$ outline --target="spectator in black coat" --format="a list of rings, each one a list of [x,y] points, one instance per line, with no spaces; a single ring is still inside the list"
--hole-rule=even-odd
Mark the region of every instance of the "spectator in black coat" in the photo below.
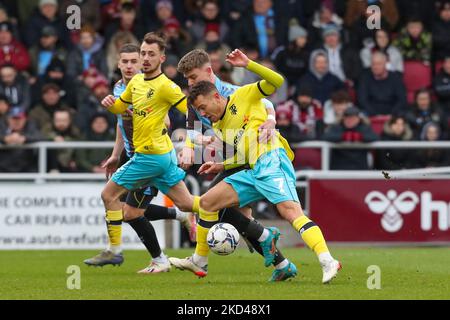
[[[412,151],[407,149],[397,149],[394,148],[390,149],[380,149],[377,153],[377,165],[378,169],[392,170],[396,170],[408,168],[413,155]],[[411,141],[413,137],[413,133],[406,119],[402,116],[393,116],[390,120],[385,123],[381,137],[381,141]]]
[[[358,18],[353,23],[349,28],[350,44],[355,50],[359,50],[371,43],[375,33],[378,30],[375,28],[367,28],[367,22],[370,15],[373,19],[372,12],[366,13]],[[392,27],[385,18],[386,17],[380,16],[380,27],[387,30],[391,31]]]
[[[57,110],[63,108],[71,110],[71,114],[75,114],[75,110],[74,110],[69,107],[63,102],[61,100],[61,90],[59,86],[53,83],[48,83],[42,87],[42,94],[39,103],[32,108],[29,114],[29,118],[34,121],[38,128],[41,129],[47,124],[51,122],[53,117],[53,113]]]
[[[47,26],[51,26],[58,30],[59,34],[59,39],[61,39],[65,47],[68,48],[71,46],[71,43],[69,35],[68,30],[63,20],[59,18],[58,13],[58,0],[40,0],[38,8],[35,11],[30,17],[26,26],[25,39],[26,44],[30,47],[39,43],[39,39],[43,30]]]
[[[156,31],[163,27],[164,21],[169,18],[174,17],[179,21],[184,23],[187,17],[186,16],[187,10],[183,0],[139,0],[140,4],[139,8],[140,18],[143,24],[144,30],[149,31]]]
[[[371,128],[370,125],[366,124],[361,116],[360,111],[355,107],[349,107],[344,113],[342,121],[339,124],[330,126],[325,132],[322,139],[331,142],[359,143],[376,141],[378,137]],[[369,169],[368,160],[368,154],[367,150],[355,149],[337,149],[332,151],[331,162],[330,168],[336,170],[365,170]]]
[[[0,126],[2,125],[6,125],[7,121],[7,117],[10,107],[10,105],[8,99],[5,95],[0,95]]]
[[[277,110],[276,114],[276,118],[277,122],[276,129],[278,129],[280,133],[290,144],[297,143],[302,141],[307,140],[307,137],[302,134],[298,126],[292,122],[292,113],[288,110],[285,109],[281,110]]]
[[[439,19],[433,23],[432,30],[433,49],[434,55],[434,59],[439,61],[450,55],[450,2],[446,2],[441,6],[439,13]]]
[[[344,88],[344,83],[329,71],[329,62],[327,53],[323,50],[319,49],[311,52],[309,70],[300,80],[298,84],[298,88],[305,88],[307,87],[311,89],[313,94],[313,98],[319,100],[322,105],[328,100],[333,92]]]
[[[368,116],[381,115],[387,115],[395,113],[400,113],[405,107],[407,103],[406,98],[406,90],[400,73],[388,71],[386,66],[387,58],[385,54],[380,52],[375,52],[372,56],[371,68],[363,73],[361,78],[358,83],[357,92],[359,106]]]
[[[447,139],[448,137],[448,127],[447,118],[441,110],[439,106],[432,102],[431,92],[427,89],[421,89],[416,92],[415,99],[415,103],[410,108],[410,110],[407,114],[407,119],[414,132],[414,138],[419,141],[424,125],[432,121],[433,122],[439,125],[442,138]]]
[[[223,21],[220,15],[220,10],[218,2],[214,0],[207,0],[202,3],[201,7],[200,16],[194,20],[192,25],[189,29],[193,39],[193,43],[198,43],[204,40],[204,38],[208,30],[213,29],[218,31],[220,42],[226,41],[227,37],[229,28],[227,24]]]
[[[9,111],[6,124],[4,123],[0,123],[0,144],[11,145],[24,145],[24,144],[36,142],[43,139],[39,131],[36,127],[33,122],[28,121],[26,113],[24,109],[19,107],[14,107]],[[15,149],[6,149],[0,150],[0,172],[32,172],[37,170],[36,163],[37,163],[36,152],[31,149],[13,148]]]
[[[7,96],[12,106],[20,106],[27,110],[30,108],[31,101],[30,94],[30,87],[26,78],[22,75],[18,73],[14,66],[9,64],[6,64],[0,67],[0,94]]]
[[[444,111],[447,115],[447,117],[450,117],[450,54],[445,59],[442,68],[439,72],[435,77],[433,81],[433,85],[435,93]]]
[[[79,129],[73,124],[71,110],[69,109],[58,109],[53,114],[52,122],[46,124],[41,130],[41,131],[45,138],[51,141],[58,142],[74,141],[81,140],[81,134]],[[75,159],[75,149],[71,148],[63,149],[50,150],[48,156],[48,168],[50,172],[72,172],[77,170]]]
[[[396,0],[399,14],[400,13],[398,26],[400,27],[406,25],[407,21],[410,17],[418,17],[424,24],[426,28],[430,28],[432,24],[436,17],[436,7],[439,2],[448,1],[446,0],[429,0],[425,1],[421,0]]]
[[[105,173],[105,168],[102,168],[103,161],[109,157],[110,153],[108,149],[80,149],[76,151],[75,157],[78,169],[84,172]],[[107,118],[104,113],[93,114],[95,115],[90,120],[90,125],[88,131],[84,136],[84,140],[89,141],[110,141],[114,140],[114,134],[112,134]]]
[[[62,99],[76,107],[76,88],[73,84],[72,78],[68,77],[66,74],[65,63],[61,60],[56,57],[54,57],[47,68],[43,77],[39,78],[37,82],[33,84],[32,89],[32,104],[37,104],[40,100],[41,94],[43,86],[50,83],[58,85],[61,89],[60,94]]]
[[[241,17],[232,30],[230,41],[232,46],[240,48],[245,47],[254,47],[259,49],[259,54],[261,58],[264,58],[271,54],[276,47],[287,43],[288,26],[288,22],[286,18],[279,15],[276,11],[277,7],[274,7],[272,0],[253,0],[253,10]]]
[[[245,13],[247,11],[251,10],[252,0],[236,0],[232,1],[219,1],[221,14],[225,19],[226,23],[230,26],[236,24],[239,20]]]
[[[415,166],[419,168],[426,168],[433,167],[446,166],[450,165],[449,157],[449,153],[447,149],[429,148],[431,149],[421,149],[416,151],[414,158],[415,162]],[[433,122],[429,122],[424,126],[420,137],[421,141],[427,141],[432,142],[441,140],[442,136],[439,124]]]
[[[342,43],[339,30],[335,25],[330,25],[324,29],[322,34],[323,42],[320,48],[327,52],[328,56],[330,72],[336,76],[342,81],[347,83],[352,86],[354,82],[358,79],[362,70],[361,60],[358,54],[354,49],[347,46]]]
[[[108,73],[107,65],[105,57],[106,56],[102,48],[103,44],[103,39],[95,33],[97,32],[91,26],[87,25],[80,30],[80,41],[76,48],[75,48],[68,54],[66,67],[67,75],[73,78],[78,78],[85,70],[94,65],[102,74],[107,75]]]
[[[308,67],[310,52],[308,43],[307,32],[302,26],[294,25],[289,28],[288,39],[290,43],[286,46],[280,46],[274,51],[271,57],[278,71],[279,71],[287,78],[289,85],[294,86],[298,81],[307,71]]]
[[[83,99],[78,107],[76,116],[74,120],[76,126],[80,128],[81,132],[87,132],[90,124],[89,121],[95,114],[100,113],[105,113],[105,117],[109,120],[109,126],[114,128],[115,121],[115,117],[110,112],[106,112],[102,106],[101,101],[111,90],[106,79],[98,78],[93,84],[90,93]]]
[[[125,32],[127,31],[133,33],[137,39],[142,39],[144,35],[144,30],[141,23],[137,19],[137,15],[136,8],[133,3],[126,2],[122,4],[120,11],[120,18],[113,21],[107,25],[105,32],[105,43],[109,43],[112,37],[119,31]]]
[[[54,27],[50,26],[45,26],[41,33],[41,36],[38,43],[29,49],[29,53],[31,61],[31,72],[33,76],[43,77],[48,67],[54,58],[64,62],[66,59],[67,54],[67,50],[63,47],[62,47],[58,41],[58,36],[57,31]]]
[[[314,14],[309,25],[309,40],[311,44],[315,47],[319,46],[322,42],[324,30],[330,27],[333,27],[340,31],[342,30],[343,25],[343,21],[341,17],[334,12],[334,9],[330,2],[326,3],[325,4],[325,0],[317,9]]]

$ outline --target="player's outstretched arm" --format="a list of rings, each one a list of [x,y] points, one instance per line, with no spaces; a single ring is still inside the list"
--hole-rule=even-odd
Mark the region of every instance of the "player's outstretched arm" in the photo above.
[[[121,99],[122,98],[117,99],[112,95],[108,95],[101,102],[102,106],[112,113],[117,114],[121,114],[125,112],[128,108],[128,105],[132,103],[127,103]]]
[[[265,94],[267,96],[273,93],[283,85],[284,79],[281,75],[274,71],[249,59],[242,51],[236,49],[227,56],[227,62],[228,62],[235,67],[242,67],[246,68],[250,71],[259,75],[263,80],[259,84],[261,89]]]

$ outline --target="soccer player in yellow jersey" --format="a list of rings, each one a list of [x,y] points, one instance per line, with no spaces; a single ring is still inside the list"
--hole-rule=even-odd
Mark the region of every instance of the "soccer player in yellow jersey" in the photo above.
[[[141,210],[146,219],[150,221],[165,219],[178,219],[189,231],[196,227],[190,223],[190,214],[180,211],[176,208],[168,208],[151,204],[152,199],[159,192],[155,187],[144,187],[124,194],[121,201],[136,210]],[[127,162],[134,154],[132,114],[133,106],[129,105],[125,113],[117,115],[117,122],[116,139],[112,154],[105,162],[103,167],[107,169],[107,179],[120,167]],[[152,259],[150,266],[139,271],[139,273],[152,274],[169,271],[171,267],[169,262],[161,249],[154,229],[150,222],[141,221],[143,217],[126,221],[138,234],[149,253]],[[114,218],[107,214],[106,218],[109,243],[108,248],[91,258],[84,261],[87,265],[98,266],[122,264],[124,260],[121,243],[122,217]],[[129,81],[141,71],[140,52],[140,47],[133,44],[125,44],[120,48],[118,65],[122,78],[114,85],[113,94],[117,99],[124,92]]]
[[[178,70],[188,81],[189,86],[193,86],[200,81],[208,81],[214,84],[220,95],[226,98],[236,91],[239,87],[223,81],[213,72],[209,55],[206,51],[199,49],[195,49],[183,56],[178,63]],[[264,256],[263,251],[258,239],[264,231],[264,226],[252,218],[250,208],[243,208],[242,213],[234,208],[227,208],[219,211],[219,220],[233,225],[248,243],[250,248],[254,249],[260,254]],[[212,133],[212,124],[209,119],[202,117],[192,106],[188,106],[187,127],[189,137],[196,142],[206,143],[211,142],[211,136],[202,135],[206,133]],[[269,281],[284,281],[296,276],[297,272],[297,268],[294,264],[284,257],[281,251],[276,247],[272,264],[275,268]],[[267,120],[260,126],[260,139],[267,141],[275,131],[275,121],[273,104],[268,99],[262,99],[267,115]],[[183,156],[179,161],[181,167],[185,169],[192,165],[194,161],[193,155],[194,151],[193,145],[187,144],[183,150]],[[209,190],[226,177],[242,170],[248,169],[248,165],[244,165],[219,173],[211,182],[208,187]],[[172,265],[182,270],[188,270],[192,271],[196,269],[191,260],[185,260],[173,257],[169,258]],[[199,223],[200,227],[210,228],[216,222],[207,222],[200,220]],[[223,143],[218,138],[216,142]],[[216,150],[216,155],[221,153]]]
[[[250,60],[240,50],[235,50],[228,55],[227,61],[236,67],[244,67],[262,77],[262,81],[244,86],[238,89],[227,99],[221,96],[214,85],[207,81],[199,82],[190,89],[189,102],[201,115],[210,119],[217,134],[223,141],[234,146],[236,151],[235,156],[220,163],[208,162],[202,165],[199,170],[200,174],[216,173],[246,163],[250,165],[250,169],[241,171],[226,178],[201,197],[200,205],[204,210],[211,212],[230,207],[244,207],[255,201],[266,199],[275,204],[281,216],[292,224],[295,230],[299,232],[306,245],[316,253],[323,270],[322,283],[328,283],[333,279],[341,267],[340,263],[331,256],[320,228],[303,214],[295,187],[295,172],[291,162],[293,158],[293,153],[285,139],[278,132],[273,140],[265,143],[258,140],[258,127],[267,120],[267,114],[260,100],[274,93],[282,84],[284,80],[281,75]],[[271,229],[265,229],[260,239],[262,247],[270,246],[274,243],[264,243],[267,238],[273,236],[269,234]],[[276,240],[279,235],[279,231],[274,231]]]
[[[146,233],[148,222],[142,218],[143,212],[126,204],[122,207],[119,200],[121,195],[130,190],[134,190],[146,185],[154,186],[169,197],[180,210],[187,212],[193,211],[212,220],[217,220],[217,212],[203,212],[199,207],[199,197],[193,197],[187,189],[183,181],[186,173],[177,166],[177,160],[173,145],[167,133],[164,120],[170,108],[177,107],[181,112],[186,113],[186,98],[179,87],[164,75],[161,71],[161,65],[165,60],[164,52],[166,44],[164,39],[153,33],[147,33],[140,48],[140,57],[142,64],[142,74],[135,75],[128,83],[125,90],[117,100],[112,94],[103,99],[102,105],[114,114],[122,114],[127,110],[129,105],[133,105],[133,132],[134,154],[131,159],[116,171],[102,192],[102,198],[107,211],[107,216],[121,218],[123,213],[124,221],[135,221],[133,228],[143,238]]]

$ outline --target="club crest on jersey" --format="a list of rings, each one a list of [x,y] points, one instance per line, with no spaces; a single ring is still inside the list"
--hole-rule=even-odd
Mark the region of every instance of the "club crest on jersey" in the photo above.
[[[149,91],[147,93],[147,99],[151,99],[154,93],[154,89],[149,89]]]
[[[235,104],[232,104],[229,108],[230,111],[232,115],[236,115],[237,113],[237,108]]]

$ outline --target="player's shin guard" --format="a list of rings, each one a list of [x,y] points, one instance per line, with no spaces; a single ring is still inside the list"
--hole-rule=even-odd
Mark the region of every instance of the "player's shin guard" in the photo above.
[[[123,214],[122,210],[106,210],[106,220],[109,242],[110,250],[115,253],[119,253],[121,249],[120,247],[122,242],[122,228]]]
[[[295,220],[292,224],[295,229],[299,232],[303,240],[309,248],[315,252],[318,257],[321,254],[329,251],[327,247],[326,242],[322,233],[319,227],[306,216],[301,216]]]

